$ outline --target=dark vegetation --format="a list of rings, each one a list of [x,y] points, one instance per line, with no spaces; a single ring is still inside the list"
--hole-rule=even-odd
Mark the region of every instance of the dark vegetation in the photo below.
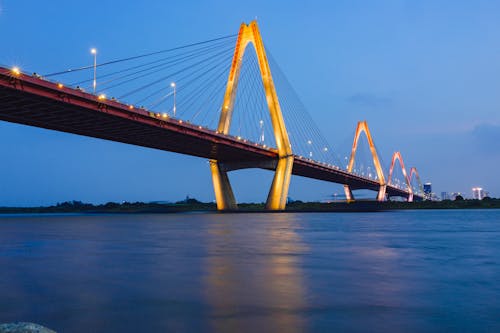
[[[119,203],[109,202],[105,204],[97,205],[90,204],[79,201],[74,201],[59,203],[53,206],[39,207],[0,207],[0,214],[19,213],[126,213],[166,213],[185,212],[208,211],[216,211],[216,207],[215,203],[204,203],[192,198],[185,198],[187,199],[173,203],[159,203],[127,202]],[[453,201],[449,200],[439,201],[423,201],[410,203],[401,201],[388,201],[383,203],[379,203],[374,201],[360,201],[352,203],[339,202],[333,203],[328,203],[293,201],[288,203],[286,210],[293,212],[315,212],[330,211],[334,212],[398,210],[405,209],[477,209],[500,208],[500,199],[491,198],[487,197],[482,200],[468,200],[461,197]],[[240,203],[238,211],[243,212],[263,211],[266,206],[262,203]]]
[[[410,203],[404,202],[389,202],[383,203],[393,209],[472,209],[477,208],[477,209],[500,208],[500,198],[494,198],[486,197],[482,200],[470,199],[465,199],[461,196],[457,196],[456,200],[430,201],[423,201]]]
[[[294,211],[372,211],[393,210],[416,209],[477,209],[500,208],[500,199],[496,199],[487,197],[482,200],[465,199],[459,195],[456,200],[430,201],[418,201],[414,202],[398,201],[388,201],[381,203],[374,201],[360,201],[352,203],[338,202],[340,203],[328,203],[308,202],[306,203],[299,201],[292,202],[287,205],[287,210]]]
[[[0,207],[0,213],[87,213],[160,213],[216,210],[216,205],[213,203],[202,203],[195,199],[188,199],[174,203],[154,203],[132,202],[125,202],[121,203],[109,202],[105,204],[95,205],[78,201],[72,201],[60,203],[53,206],[39,207]]]

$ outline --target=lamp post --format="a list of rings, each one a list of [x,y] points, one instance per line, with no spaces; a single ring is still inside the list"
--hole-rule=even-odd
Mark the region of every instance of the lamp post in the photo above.
[[[97,50],[94,48],[92,48],[90,52],[92,53],[94,57],[93,74],[93,93],[96,94],[96,71],[97,61],[96,63]]]
[[[261,120],[260,119],[259,124],[261,132],[260,138],[261,144],[263,144],[265,139],[264,134],[264,122],[265,121]]]
[[[312,140],[308,140],[307,142],[309,146],[310,151],[309,152],[309,157],[312,158],[313,152],[312,154],[312,149],[311,144],[312,146]]]
[[[173,116],[175,119],[176,113],[176,84],[177,83],[173,82],[169,85],[173,88]]]

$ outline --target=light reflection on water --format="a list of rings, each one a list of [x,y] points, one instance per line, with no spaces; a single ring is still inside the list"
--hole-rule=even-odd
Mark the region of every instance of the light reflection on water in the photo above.
[[[207,274],[205,279],[207,299],[211,307],[212,329],[216,332],[241,332],[250,330],[261,332],[301,332],[305,330],[304,318],[296,313],[306,310],[307,298],[300,258],[307,250],[294,230],[296,226],[296,216],[289,214],[273,214],[271,215],[248,215],[253,221],[254,227],[250,229],[240,229],[233,216],[227,215],[217,216],[218,223],[211,224],[207,244],[208,255],[206,268]],[[273,226],[268,225],[268,219],[272,219]]]
[[[500,331],[500,210],[463,211],[414,211],[367,214],[358,213],[348,214],[192,214],[69,216],[20,216],[0,217],[0,322],[33,321],[63,332],[200,332],[301,332],[312,331],[383,332]]]

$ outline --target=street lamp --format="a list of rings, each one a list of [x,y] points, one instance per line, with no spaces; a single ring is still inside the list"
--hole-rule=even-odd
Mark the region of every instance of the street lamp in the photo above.
[[[261,131],[261,134],[260,139],[261,143],[263,143],[265,138],[264,135],[264,127],[263,129],[264,121],[262,120],[260,120],[259,123]]]
[[[175,119],[176,113],[176,84],[175,82],[171,82],[170,86],[173,88],[173,116]]]
[[[312,142],[312,140],[308,140],[307,142],[310,147],[310,148],[308,149],[313,149],[311,148]],[[309,157],[312,158],[312,151],[310,150],[309,153]]]
[[[96,48],[92,48],[90,51],[92,55],[93,53],[94,58],[93,73],[94,77],[93,78],[93,93],[96,94],[96,67],[97,63],[96,60],[97,52]]]

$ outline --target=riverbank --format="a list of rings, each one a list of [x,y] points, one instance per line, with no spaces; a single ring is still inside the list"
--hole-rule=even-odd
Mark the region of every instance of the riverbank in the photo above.
[[[66,202],[51,206],[31,207],[0,207],[0,214],[27,214],[50,213],[130,213],[169,213],[217,211],[216,204],[200,202],[195,199],[188,199],[190,200],[173,203],[145,203],[141,202],[129,203],[130,202],[116,203],[111,202],[99,205],[84,203],[77,201]],[[392,201],[383,202],[369,201],[359,201],[351,203],[341,202],[324,203],[318,202],[308,202],[296,201],[288,203],[285,211],[296,212],[365,212],[394,210],[421,209],[481,209],[500,208],[500,199],[487,198],[482,200],[455,200],[410,202]],[[265,203],[240,203],[238,212],[258,212],[265,211]]]

